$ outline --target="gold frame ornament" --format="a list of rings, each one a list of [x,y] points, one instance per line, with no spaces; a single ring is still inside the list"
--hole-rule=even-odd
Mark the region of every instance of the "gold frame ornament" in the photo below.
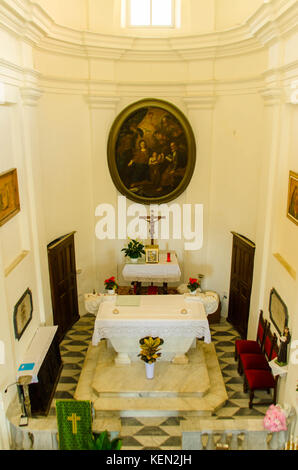
[[[184,192],[191,180],[195,168],[196,158],[196,149],[195,138],[189,122],[183,113],[172,104],[165,101],[154,99],[144,99],[128,106],[121,112],[114,122],[109,133],[107,152],[108,164],[111,177],[118,191],[129,199],[142,204],[165,203],[175,199]]]
[[[159,261],[159,246],[157,245],[146,245],[145,248],[145,259],[146,263],[151,264],[158,263]]]
[[[291,171],[290,170],[289,175],[288,194],[287,213],[287,217],[296,224],[298,225],[298,173]]]
[[[0,174],[0,226],[4,225],[7,222],[19,212],[20,210],[19,192],[18,188],[17,169],[12,169]]]

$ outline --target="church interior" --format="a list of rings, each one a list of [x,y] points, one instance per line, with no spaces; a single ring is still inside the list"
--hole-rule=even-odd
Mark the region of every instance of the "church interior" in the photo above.
[[[56,401],[92,403],[93,433],[108,431],[113,439],[121,438],[122,450],[286,449],[298,440],[298,6],[298,0],[39,0],[0,0],[0,449],[55,450],[63,441],[56,412]],[[138,356],[131,329],[139,340],[144,336],[165,338],[160,345],[161,356],[154,358],[154,380],[146,379],[143,361]],[[145,213],[142,262],[128,262],[123,251],[142,217]],[[264,420],[271,405],[279,405],[287,419],[287,428],[269,430]],[[162,218],[149,216],[151,204],[170,208],[168,233],[161,236]],[[73,435],[78,435],[81,418],[73,414],[68,422]],[[259,349],[241,352],[236,347],[246,341]],[[107,292],[110,278],[116,282],[116,294]],[[195,297],[191,292],[194,279],[199,283]],[[171,136],[163,143],[161,133]],[[174,212],[181,227],[174,223]],[[154,276],[160,266],[162,274]]]

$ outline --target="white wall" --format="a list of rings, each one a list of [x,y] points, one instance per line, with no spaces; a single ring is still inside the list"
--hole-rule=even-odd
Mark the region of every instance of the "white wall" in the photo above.
[[[264,0],[249,0],[251,1],[243,0],[215,0],[215,29],[218,31],[234,27],[242,23],[250,17],[264,2]]]
[[[38,326],[45,320],[44,297],[41,288],[41,276],[37,230],[34,220],[35,216],[34,201],[34,188],[32,172],[32,160],[35,156],[36,140],[29,130],[34,123],[34,107],[27,108],[25,96],[21,94],[21,88],[13,83],[17,81],[21,84],[23,78],[22,73],[18,74],[19,64],[30,64],[30,60],[27,47],[10,34],[5,33],[6,52],[3,59],[10,62],[3,74],[3,63],[2,64],[0,81],[4,90],[3,97],[0,107],[0,135],[1,143],[0,174],[13,168],[17,169],[21,211],[6,223],[0,227],[0,306],[1,310],[0,323],[0,339],[5,345],[5,362],[0,364],[1,426],[3,433],[5,426],[2,415],[7,408],[12,396],[16,393],[15,387],[9,388],[8,393],[3,393],[8,384],[15,383],[16,371],[28,346]],[[14,307],[28,287],[31,291],[33,300],[33,317],[20,339],[16,339],[14,328]],[[7,448],[8,442],[8,435],[2,435],[1,440],[3,448]],[[28,78],[30,73],[27,68]]]

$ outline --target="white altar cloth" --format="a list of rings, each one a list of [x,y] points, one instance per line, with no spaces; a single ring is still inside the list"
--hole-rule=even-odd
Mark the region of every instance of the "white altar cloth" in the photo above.
[[[132,360],[138,360],[137,355],[140,351],[139,340],[146,336],[158,336],[164,340],[161,360],[171,360],[175,357],[183,356],[193,344],[196,338],[203,338],[206,343],[211,343],[211,336],[208,322],[203,304],[198,302],[187,303],[183,296],[172,295],[156,296],[140,295],[140,306],[116,306],[116,301],[100,303],[98,312],[95,322],[92,343],[95,347],[103,337],[108,339],[118,354],[118,363],[128,363]],[[112,313],[116,308],[119,314]],[[187,313],[180,313],[183,309]]]
[[[171,262],[167,262],[167,252],[159,252],[159,262],[151,264],[149,263],[145,263],[143,259],[136,263],[126,262],[123,269],[122,274],[125,281],[150,282],[175,282],[179,281],[181,276],[181,272],[176,254],[173,252],[171,252]]]

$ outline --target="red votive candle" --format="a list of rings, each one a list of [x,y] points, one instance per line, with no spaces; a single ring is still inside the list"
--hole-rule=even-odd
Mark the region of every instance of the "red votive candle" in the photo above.
[[[171,254],[169,251],[167,254],[167,262],[171,262]]]

